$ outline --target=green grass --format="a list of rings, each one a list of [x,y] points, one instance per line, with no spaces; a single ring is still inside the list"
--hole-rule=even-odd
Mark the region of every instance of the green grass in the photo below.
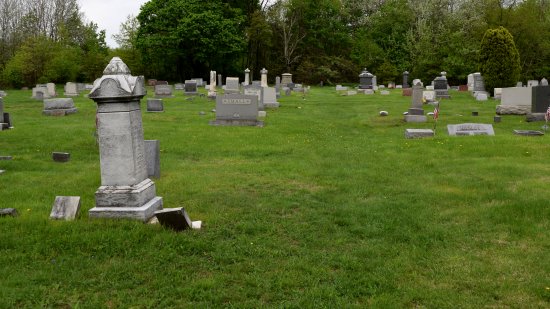
[[[410,124],[402,122],[402,113],[410,106],[410,97],[403,97],[397,90],[388,95],[340,97],[329,87],[313,89],[304,101],[299,95],[280,98],[281,108],[268,111],[265,127],[212,127],[214,102],[203,98],[188,100],[180,93],[164,102],[165,113],[143,113],[145,139],[160,139],[162,177],[156,181],[157,195],[164,197],[164,207],[185,207],[193,220],[203,220],[203,230],[178,233],[157,226],[128,221],[89,220],[86,212],[94,206],[94,193],[100,184],[98,147],[93,136],[96,103],[83,97],[75,98],[79,113],[65,117],[42,117],[42,103],[30,99],[31,91],[9,91],[4,110],[11,113],[15,129],[0,132],[0,155],[13,155],[13,161],[0,161],[0,207],[16,207],[21,215],[17,218],[0,218],[0,308],[46,307],[127,308],[235,307],[240,308],[274,307],[477,308],[483,307],[542,308],[550,307],[550,215],[548,183],[550,179],[549,137],[522,137],[513,135],[512,129],[540,129],[541,123],[526,123],[522,116],[503,116],[502,123],[493,124],[497,136],[449,137],[445,125],[468,122],[492,123],[496,101],[477,102],[467,93],[451,92],[453,98],[442,103],[436,138],[409,141],[403,137],[405,128],[432,128],[434,123]],[[56,195],[82,196],[81,218],[72,222],[55,222],[47,219]],[[51,151],[71,152],[71,162],[62,164],[51,161]],[[378,117],[379,110],[388,110],[391,116]],[[479,111],[480,117],[470,116],[473,110]]]

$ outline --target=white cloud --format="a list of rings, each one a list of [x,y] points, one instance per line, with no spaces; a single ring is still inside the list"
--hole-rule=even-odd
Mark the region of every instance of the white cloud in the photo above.
[[[117,34],[119,31],[120,24],[126,20],[128,15],[138,16],[141,5],[149,0],[78,0],[82,12],[84,13],[87,20],[98,24],[99,30],[106,30],[106,42],[111,47],[116,47],[117,45],[112,38],[112,34]]]

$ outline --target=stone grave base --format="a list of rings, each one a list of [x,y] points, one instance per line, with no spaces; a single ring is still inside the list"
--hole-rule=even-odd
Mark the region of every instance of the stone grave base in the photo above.
[[[200,93],[198,92],[184,92],[184,95],[192,96],[197,95]]]
[[[513,131],[515,135],[530,136],[541,136],[545,134],[541,131],[531,130],[515,130]]]
[[[150,218],[154,216],[155,211],[163,209],[163,202],[162,197],[157,196],[152,199],[148,202],[142,206],[138,207],[95,207],[89,210],[89,218],[126,219],[138,220],[143,222],[147,222]]]
[[[146,179],[137,185],[129,186],[100,186],[95,193],[96,203],[96,208],[107,207],[140,207],[155,197],[156,193],[155,184],[150,179]]]
[[[429,129],[406,129],[405,132],[405,136],[407,139],[420,138],[428,137],[432,137],[435,135],[433,130]]]
[[[7,123],[0,123],[0,131],[4,130],[9,128],[9,124]]]
[[[532,106],[530,105],[497,105],[496,109],[496,113],[499,115],[525,115],[531,112]]]
[[[256,120],[234,119],[215,119],[217,120],[210,121],[209,124],[213,126],[252,126],[263,127],[265,122]]]
[[[278,102],[274,102],[276,103],[264,103],[264,107],[269,108],[279,108],[279,106],[280,106]]]
[[[76,113],[77,112],[77,108],[71,108],[69,109],[57,109],[43,110],[43,115],[50,116],[63,116]]]
[[[427,122],[427,116],[423,115],[405,115],[404,119],[406,123],[407,122],[416,123],[420,123]]]
[[[545,121],[545,113],[528,113],[526,116],[526,121],[528,122],[532,122]]]

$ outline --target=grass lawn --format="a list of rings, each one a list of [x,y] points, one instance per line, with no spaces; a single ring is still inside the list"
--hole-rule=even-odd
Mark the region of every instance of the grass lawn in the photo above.
[[[412,140],[404,139],[405,128],[433,128],[433,120],[420,124],[403,123],[401,114],[409,108],[411,97],[402,97],[399,89],[388,95],[339,97],[332,87],[313,88],[304,101],[299,94],[280,97],[281,108],[268,111],[265,128],[208,126],[215,103],[204,98],[186,100],[181,91],[164,102],[165,113],[142,113],[145,139],[160,139],[162,178],[155,180],[158,196],[164,197],[164,207],[185,207],[192,220],[203,220],[203,229],[179,233],[134,221],[88,220],[87,211],[95,205],[94,193],[100,184],[99,152],[94,136],[96,103],[84,97],[74,98],[79,113],[64,117],[42,116],[43,102],[31,100],[31,91],[9,91],[4,100],[5,112],[10,112],[15,129],[0,132],[0,155],[13,155],[12,161],[0,161],[0,207],[18,208],[18,218],[0,218],[0,308],[56,307],[69,308],[293,307],[462,308],[550,308],[550,162],[550,136],[526,137],[513,135],[513,129],[540,129],[542,123],[526,123],[523,116],[503,116],[502,122],[493,124],[496,136],[449,137],[445,125],[469,122],[493,123],[496,101],[476,102],[468,93],[450,92],[453,98],[442,102],[436,138]],[[81,196],[82,205],[79,219],[72,222],[49,221],[49,214],[56,195]],[[54,163],[50,157],[53,151],[71,152],[69,163]],[[388,110],[389,117],[379,117],[379,110]]]

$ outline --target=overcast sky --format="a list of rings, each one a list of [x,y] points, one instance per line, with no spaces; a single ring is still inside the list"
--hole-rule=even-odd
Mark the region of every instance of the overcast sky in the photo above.
[[[149,0],[78,0],[81,10],[85,15],[87,21],[92,21],[97,24],[98,24],[99,30],[106,30],[106,42],[111,47],[117,47],[117,45],[112,38],[112,35],[118,33],[120,24],[125,21],[130,14],[138,16],[141,5]]]

